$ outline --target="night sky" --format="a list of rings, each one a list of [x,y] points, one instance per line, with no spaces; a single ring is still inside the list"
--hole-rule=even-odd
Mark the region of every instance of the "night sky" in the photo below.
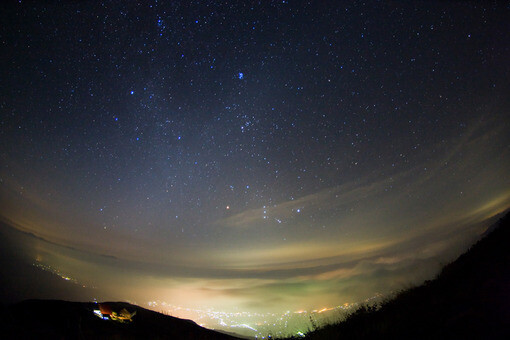
[[[27,256],[122,298],[142,302],[158,298],[178,305],[256,311],[311,309],[362,300],[432,278],[440,266],[464,250],[484,229],[484,221],[510,207],[510,7],[507,1],[332,1],[299,2],[290,1],[94,1],[50,2],[20,1],[0,5],[0,213],[5,224],[47,240],[47,246],[25,246]],[[125,292],[110,286],[119,280]]]

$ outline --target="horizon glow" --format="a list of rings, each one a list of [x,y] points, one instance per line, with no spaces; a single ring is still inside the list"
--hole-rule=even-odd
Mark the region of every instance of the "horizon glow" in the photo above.
[[[2,96],[0,103],[0,215],[5,245],[20,257],[9,273],[16,282],[25,266],[54,275],[81,288],[68,294],[40,288],[13,293],[13,297],[125,300],[196,321],[210,327],[261,335],[271,329],[284,335],[304,331],[311,313],[329,318],[359,303],[383,297],[434,277],[443,266],[467,249],[486,229],[491,221],[510,207],[510,66],[507,62],[510,10],[499,4],[441,4],[412,1],[400,4],[346,2],[335,6],[323,4],[265,3],[252,6],[219,2],[208,7],[198,4],[90,2],[59,6],[48,4],[2,4],[4,49],[10,51],[2,68]]]

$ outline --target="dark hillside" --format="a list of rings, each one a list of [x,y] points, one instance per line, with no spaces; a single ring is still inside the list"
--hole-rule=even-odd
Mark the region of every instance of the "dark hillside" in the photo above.
[[[119,311],[124,308],[130,312],[137,312],[130,323],[123,323],[110,320],[103,320],[93,314],[93,310],[99,308],[97,304],[91,303],[70,302],[54,300],[28,300],[3,309],[0,324],[0,338],[15,339],[215,339],[237,339],[230,336],[200,327],[192,321],[179,319],[126,303],[107,303],[115,311]]]
[[[446,266],[435,280],[427,282],[423,285],[400,293],[393,299],[378,307],[365,307],[352,314],[346,321],[326,326],[308,334],[308,339],[432,339],[510,339],[510,213],[497,222],[492,232],[478,242],[467,252],[452,263]]]

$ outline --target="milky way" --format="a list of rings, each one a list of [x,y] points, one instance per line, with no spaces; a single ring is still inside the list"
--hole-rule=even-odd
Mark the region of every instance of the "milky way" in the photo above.
[[[183,305],[252,311],[287,310],[324,307],[361,300],[431,278],[444,262],[459,254],[483,231],[484,221],[510,207],[510,81],[510,9],[505,2],[364,1],[321,2],[269,1],[256,2],[96,1],[51,4],[20,1],[1,5],[0,146],[0,214],[6,224],[51,242],[52,247],[26,247],[27,254],[123,299],[161,299]],[[109,285],[119,279],[125,292]]]

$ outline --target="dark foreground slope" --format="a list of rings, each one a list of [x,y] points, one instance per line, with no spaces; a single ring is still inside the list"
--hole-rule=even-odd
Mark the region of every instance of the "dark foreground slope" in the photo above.
[[[510,214],[508,214],[492,227],[493,231],[477,243],[466,253],[461,256],[454,262],[446,266],[435,280],[427,282],[422,286],[402,292],[394,299],[383,304],[380,308],[368,307],[360,309],[345,321],[334,325],[329,325],[308,334],[308,339],[510,339]]]
[[[124,308],[130,312],[137,311],[131,323],[122,323],[110,320],[102,320],[93,314],[93,309],[98,308],[96,304],[53,300],[28,300],[23,302],[15,304],[3,309],[0,321],[0,338],[5,339],[236,339],[236,338],[201,327],[191,321],[176,318],[125,303],[109,303],[113,310],[120,310]]]

